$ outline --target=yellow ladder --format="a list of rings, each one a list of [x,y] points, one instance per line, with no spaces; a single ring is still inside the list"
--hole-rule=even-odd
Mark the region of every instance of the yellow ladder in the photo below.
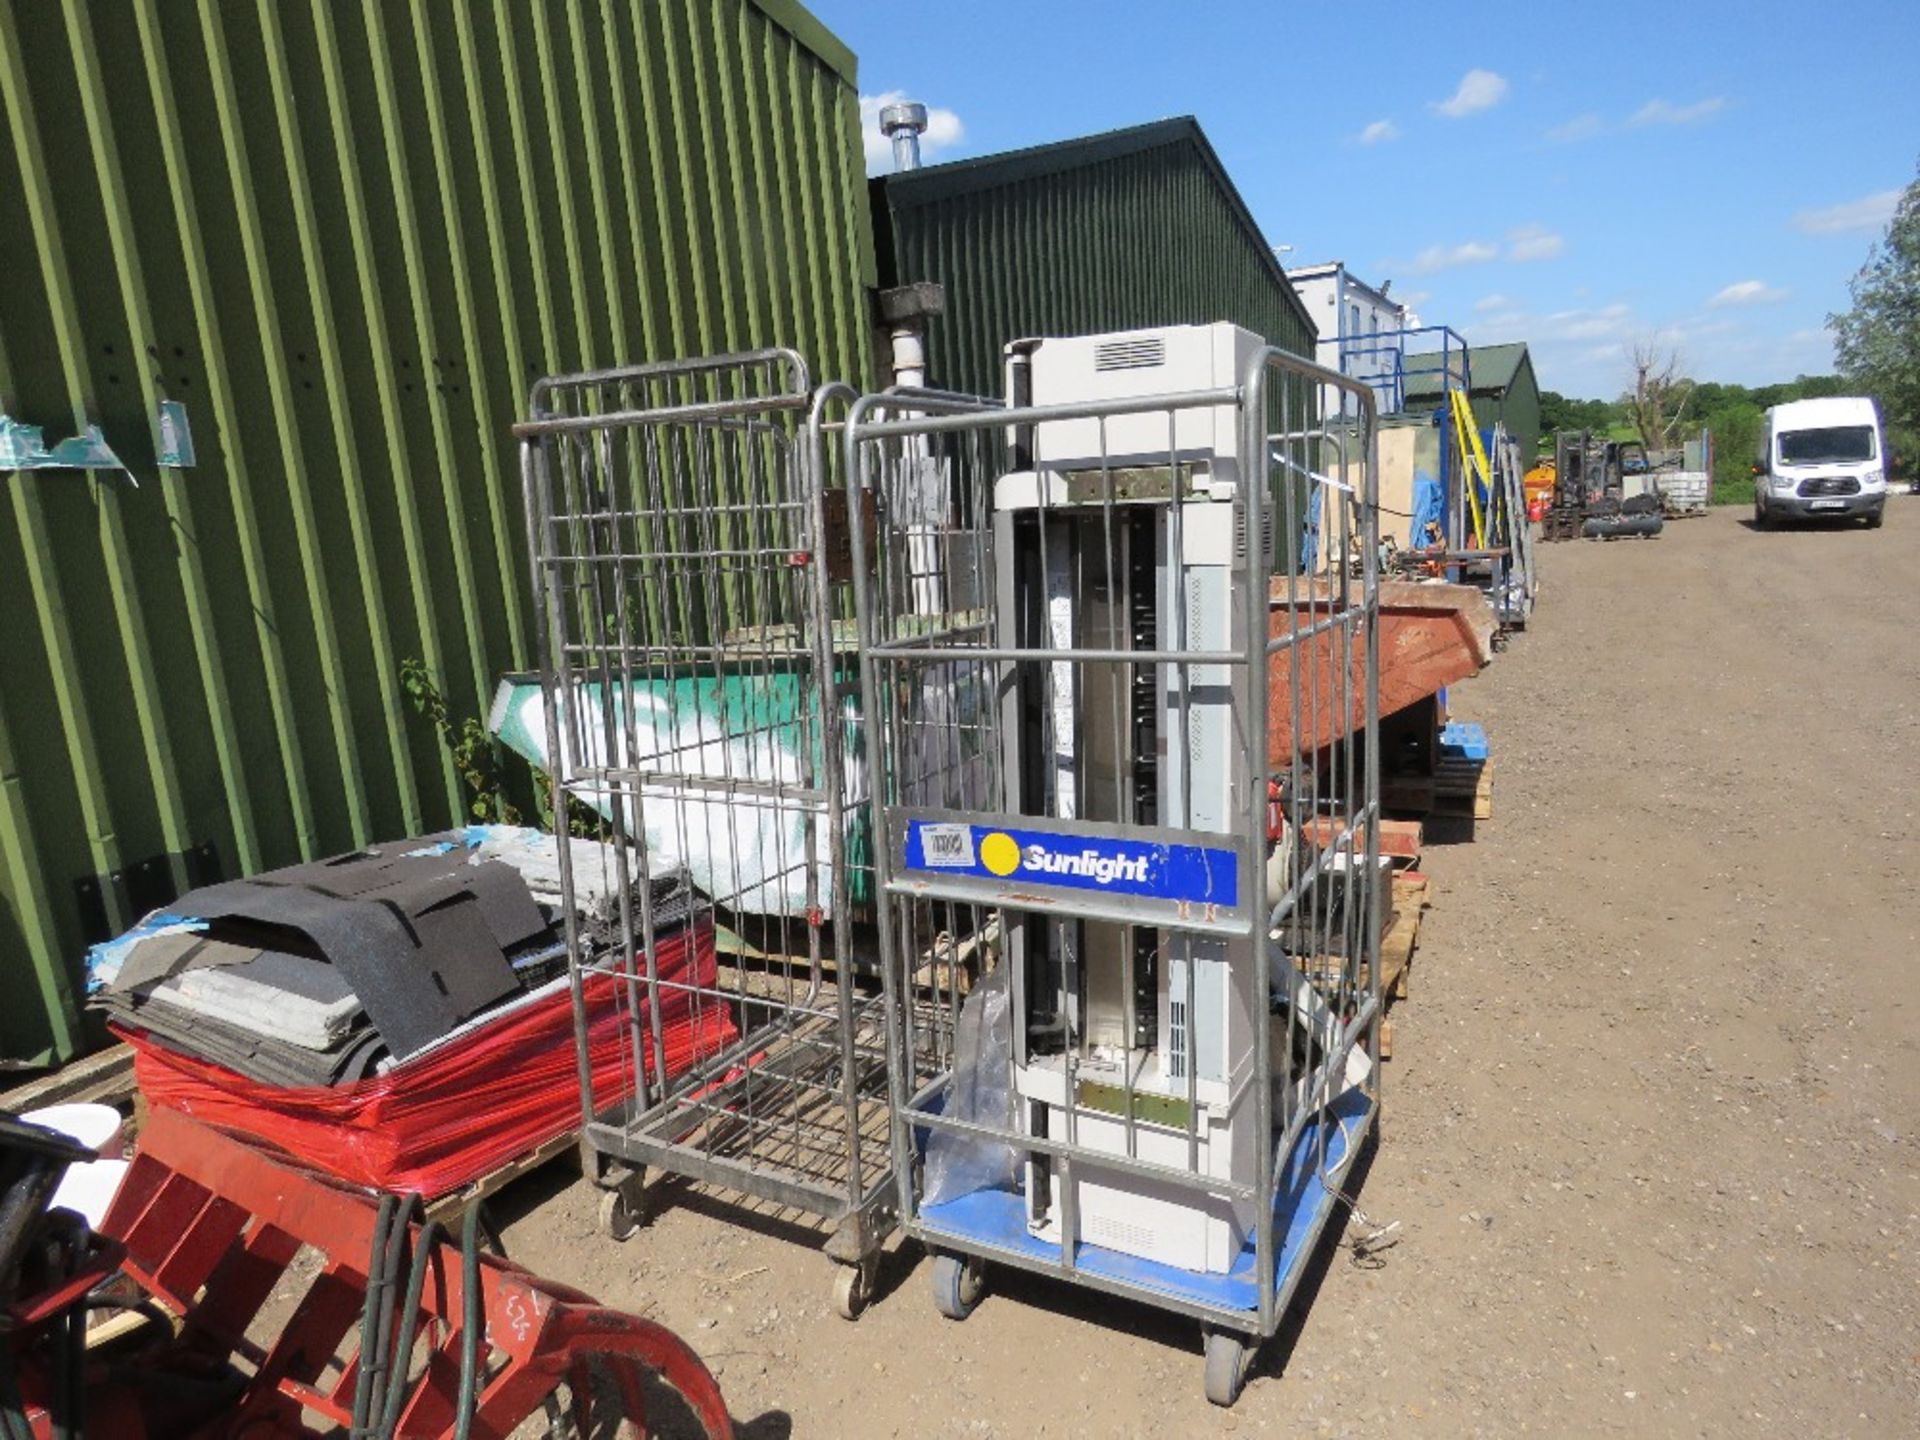
[[[1448,389],[1452,417],[1460,450],[1466,462],[1467,493],[1473,528],[1474,548],[1483,548],[1486,542],[1486,534],[1476,477],[1486,488],[1490,502],[1493,493],[1489,463],[1478,433],[1466,394],[1461,389]]]

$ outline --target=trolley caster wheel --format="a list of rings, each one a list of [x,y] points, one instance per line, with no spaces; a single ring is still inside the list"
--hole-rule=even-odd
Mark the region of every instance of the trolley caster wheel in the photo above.
[[[841,1317],[850,1321],[858,1319],[872,1299],[875,1264],[871,1259],[856,1265],[837,1265],[833,1286],[833,1302],[835,1310]]]
[[[985,1270],[983,1262],[976,1258],[940,1253],[933,1256],[932,1285],[935,1308],[945,1317],[958,1321],[967,1320],[985,1294]]]
[[[1232,1407],[1243,1391],[1255,1349],[1245,1336],[1231,1331],[1213,1330],[1205,1334],[1205,1397],[1216,1406]]]
[[[638,1176],[615,1188],[603,1191],[598,1204],[598,1225],[601,1232],[615,1242],[625,1242],[645,1225],[643,1186]]]

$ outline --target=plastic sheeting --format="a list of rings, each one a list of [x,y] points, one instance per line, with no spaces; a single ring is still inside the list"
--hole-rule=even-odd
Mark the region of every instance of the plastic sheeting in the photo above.
[[[99,426],[90,424],[83,432],[62,440],[50,447],[46,444],[42,427],[21,423],[0,412],[0,470],[62,469],[123,471],[126,467],[107,442]]]
[[[90,994],[112,985],[134,949],[144,941],[172,935],[201,934],[209,929],[207,920],[162,910],[150,913],[123,934],[92,946],[86,955],[87,988]]]
[[[1443,543],[1447,537],[1447,518],[1446,493],[1444,485],[1425,469],[1416,469],[1413,489],[1412,520],[1409,533],[1409,549],[1426,548],[1436,543]]]
[[[1300,548],[1300,566],[1302,573],[1311,574],[1317,566],[1324,497],[1323,488],[1316,484],[1308,495]]]
[[[634,682],[633,688],[614,687],[615,760],[620,767],[751,780],[760,784],[801,785],[813,767],[800,747],[817,741],[820,725],[800,707],[811,703],[797,674]],[[830,912],[832,870],[824,837],[809,839],[807,818],[799,806],[741,806],[722,798],[700,799],[666,784],[639,787],[649,863],[656,872],[683,865],[700,891],[744,912],[799,916],[813,903]],[[542,769],[550,770],[545,696],[539,684],[507,681],[497,694],[488,726],[503,743]],[[843,798],[850,804],[866,793],[863,730],[854,701],[843,706]],[[597,713],[585,726],[559,725],[564,745],[572,728],[584,733],[589,754],[567,757],[566,770],[606,766],[606,725]],[[850,834],[855,900],[859,899],[861,838]],[[605,703],[603,686],[586,686],[581,703],[596,710]],[[818,893],[810,902],[807,880],[810,853],[817,852]],[[849,813],[847,828],[865,830],[863,809]]]
[[[335,1087],[283,1088],[259,1084],[220,1067],[164,1047],[140,1032],[114,1027],[134,1049],[136,1080],[148,1103],[263,1140],[309,1165],[353,1183],[432,1198],[457,1189],[580,1125],[580,1099],[572,1005],[567,983],[560,980],[534,1000],[471,1032],[461,1043],[438,1048],[371,1079]],[[585,977],[594,1094],[607,1102],[630,1096],[635,1088],[628,1005],[616,1002],[617,977],[596,974]],[[667,1071],[676,1074],[734,1042],[738,1032],[724,1007],[693,1011],[684,991],[663,1016]],[[661,942],[657,952],[660,975],[710,987],[716,967],[713,930],[707,925]],[[642,1016],[638,1028],[652,1064],[650,1027]]]
[[[1003,967],[992,972],[977,985],[961,1008],[955,1030],[955,1061],[943,1114],[1009,1132],[1013,1128],[1012,1023],[1006,973]],[[1014,1188],[1019,1154],[1008,1144],[934,1129],[926,1140],[924,1206],[938,1205],[978,1191]]]

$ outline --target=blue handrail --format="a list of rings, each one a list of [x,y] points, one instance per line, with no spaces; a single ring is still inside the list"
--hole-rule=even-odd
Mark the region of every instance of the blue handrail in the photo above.
[[[1338,342],[1339,369],[1342,373],[1361,380],[1375,390],[1381,413],[1405,413],[1408,380],[1424,376],[1438,376],[1441,405],[1448,388],[1471,389],[1469,348],[1463,337],[1447,325],[1427,325],[1363,336],[1345,337]],[[1417,363],[1408,365],[1408,341],[1421,336],[1438,337],[1438,349],[1422,349],[1411,358]],[[1367,356],[1387,356],[1387,364],[1367,366],[1353,363]]]

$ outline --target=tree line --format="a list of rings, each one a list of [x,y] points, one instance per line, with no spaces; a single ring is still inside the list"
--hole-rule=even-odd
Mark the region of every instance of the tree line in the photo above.
[[[1764,410],[1787,401],[1838,395],[1869,395],[1878,401],[1884,426],[1889,473],[1909,478],[1920,472],[1920,178],[1906,186],[1888,226],[1849,285],[1850,308],[1828,317],[1839,374],[1798,377],[1791,381],[1760,387],[1684,380],[1670,361],[1662,373],[1650,352],[1634,351],[1635,387],[1612,400],[1583,400],[1541,391],[1543,445],[1550,445],[1554,431],[1590,429],[1619,439],[1645,438],[1651,447],[1663,442],[1647,434],[1649,411],[1661,417],[1667,437],[1696,434],[1703,426],[1712,433],[1714,499],[1735,502],[1752,498],[1750,467],[1756,457]],[[1650,379],[1660,390],[1649,406]]]
[[[1841,375],[1800,376],[1790,381],[1757,387],[1711,382],[1692,383],[1679,403],[1678,422],[1669,432],[1689,439],[1704,428],[1712,434],[1714,498],[1725,503],[1752,499],[1750,467],[1758,450],[1764,410],[1792,400],[1861,393],[1854,382]],[[1559,430],[1589,430],[1618,439],[1641,439],[1641,426],[1635,423],[1633,396],[1625,393],[1613,400],[1578,399],[1544,390],[1540,393],[1544,452],[1550,447],[1552,434]]]

